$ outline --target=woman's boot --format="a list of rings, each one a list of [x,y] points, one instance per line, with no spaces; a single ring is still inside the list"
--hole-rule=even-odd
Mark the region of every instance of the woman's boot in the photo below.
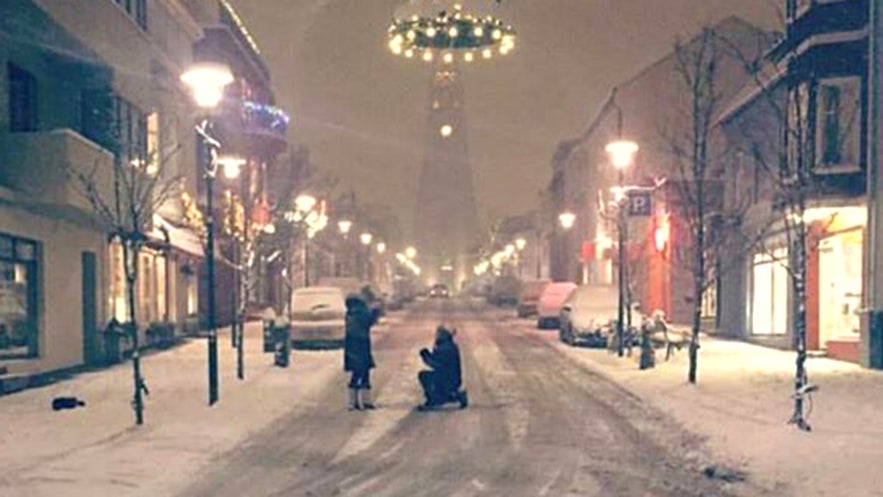
[[[359,402],[359,390],[355,388],[349,388],[349,410],[361,410],[362,408]]]
[[[360,399],[361,407],[364,409],[372,410],[376,408],[372,401],[371,389],[359,389],[360,395]]]

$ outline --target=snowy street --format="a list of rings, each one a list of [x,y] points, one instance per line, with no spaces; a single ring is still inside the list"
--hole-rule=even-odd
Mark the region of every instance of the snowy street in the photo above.
[[[16,448],[1,455],[0,494],[5,496],[94,495],[268,496],[275,495],[636,495],[659,496],[728,495],[716,482],[703,476],[698,461],[683,459],[703,452],[698,438],[687,435],[633,395],[561,353],[550,341],[529,330],[530,321],[518,321],[476,301],[438,300],[418,303],[375,330],[374,343],[377,367],[373,379],[377,411],[352,413],[345,408],[346,382],[338,351],[295,351],[291,370],[272,368],[269,356],[259,355],[257,327],[252,330],[247,382],[239,384],[230,376],[232,353],[224,346],[221,402],[214,409],[203,406],[203,343],[196,342],[146,358],[145,370],[152,393],[148,400],[147,425],[133,429],[127,406],[128,368],[121,366],[0,400],[0,416],[17,421],[3,426],[0,445]],[[456,325],[464,366],[464,381],[473,404],[464,411],[420,412],[415,409],[422,399],[415,375],[422,368],[416,351],[430,343],[433,329],[439,321]],[[74,411],[54,413],[48,408],[52,395],[79,394],[88,406]],[[739,483],[743,492],[751,483]]]

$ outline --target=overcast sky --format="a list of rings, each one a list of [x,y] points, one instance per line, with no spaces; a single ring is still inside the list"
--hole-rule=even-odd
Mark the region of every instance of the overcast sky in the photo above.
[[[559,140],[576,135],[601,103],[612,86],[669,52],[676,36],[689,37],[703,25],[735,14],[768,29],[775,25],[775,0],[506,0],[509,19],[519,33],[516,50],[508,56],[470,66],[465,72],[467,120],[479,213],[483,221],[534,208],[538,194],[550,177],[550,158]],[[309,146],[316,164],[350,184],[365,201],[390,204],[398,210],[405,230],[409,231],[422,159],[422,133],[427,110],[428,64],[391,55],[387,47],[386,31],[394,9],[403,0],[233,0],[257,41],[270,68],[278,103],[293,115],[292,142]]]

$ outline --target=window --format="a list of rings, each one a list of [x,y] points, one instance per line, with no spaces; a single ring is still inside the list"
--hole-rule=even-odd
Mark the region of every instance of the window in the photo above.
[[[146,30],[147,28],[147,0],[114,0],[129,16],[133,18],[139,27]]]
[[[148,248],[142,248],[139,253],[135,300],[136,310],[136,319],[139,323],[144,324],[166,320],[168,316],[167,307],[167,278],[166,261],[164,255]],[[116,240],[110,244],[109,250],[110,280],[109,296],[110,314],[121,322],[129,321],[127,305],[126,283],[122,245]]]
[[[816,173],[841,172],[845,170],[857,170],[859,165],[860,129],[860,81],[858,77],[823,80],[819,83],[816,93]]]
[[[38,112],[37,87],[36,78],[29,72],[11,63],[7,67],[7,72],[9,91],[9,112],[10,132],[32,132],[37,130],[38,122],[37,118]]]
[[[159,171],[161,164],[162,157],[160,157],[159,134],[159,119],[158,114],[154,112],[148,115],[145,120],[146,126],[145,132],[146,134],[145,142],[147,166],[145,171],[151,176],[156,175]]]
[[[38,254],[38,246],[36,242],[0,234],[0,359],[37,357],[38,353],[37,284]]]
[[[130,102],[105,90],[88,90],[83,93],[81,133],[113,153],[119,154],[125,162],[138,166],[147,164],[152,139],[157,141],[153,146],[158,146],[158,117],[154,118],[155,134],[151,138],[150,117]]]

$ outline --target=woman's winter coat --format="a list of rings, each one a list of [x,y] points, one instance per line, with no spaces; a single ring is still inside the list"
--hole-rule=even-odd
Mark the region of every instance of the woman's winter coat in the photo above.
[[[371,350],[370,329],[375,321],[375,317],[363,300],[356,298],[348,298],[346,302],[347,306],[346,321],[346,330],[344,342],[344,370],[350,372],[365,371],[375,366]]]

